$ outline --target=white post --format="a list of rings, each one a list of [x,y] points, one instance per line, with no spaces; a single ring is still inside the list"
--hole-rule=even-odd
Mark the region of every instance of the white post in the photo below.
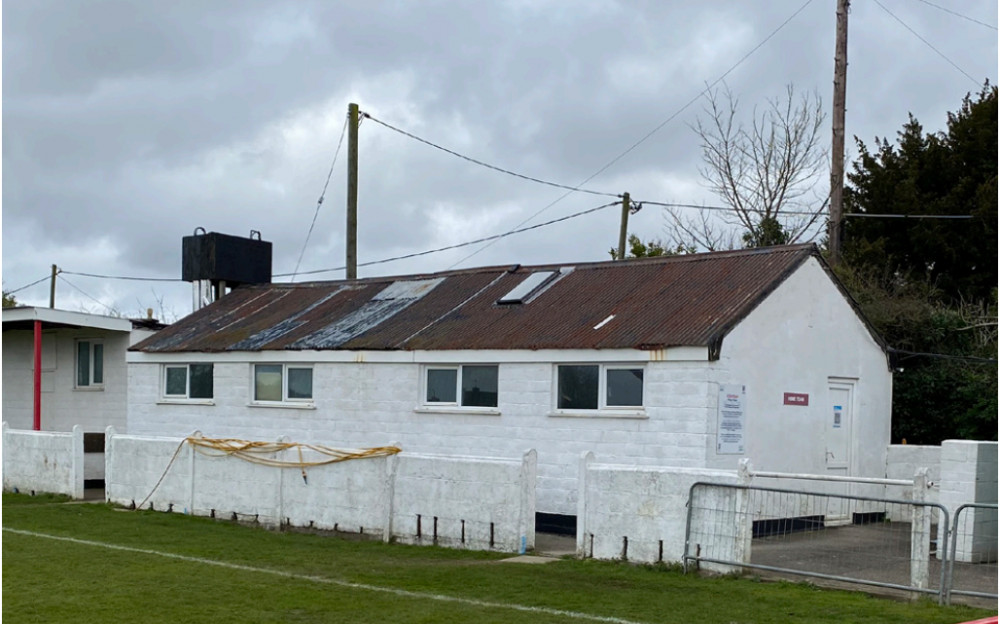
[[[922,505],[914,505],[912,512],[911,537],[911,574],[910,583],[912,587],[923,589],[928,587],[929,578],[930,534],[930,508]],[[928,468],[918,468],[914,476],[912,490],[912,502],[917,503],[923,503],[926,498]]]
[[[384,464],[383,483],[383,542],[388,543],[392,540],[393,526],[394,500],[395,490],[395,480],[398,466],[399,454],[388,455]],[[400,448],[399,442],[394,441],[389,443],[389,446]]]
[[[578,483],[577,524],[576,549],[578,558],[586,558],[587,554],[587,478],[589,465],[594,462],[594,454],[591,450],[582,454],[579,464]]]
[[[745,563],[750,563],[751,557],[753,516],[749,507],[750,495],[748,490],[738,489],[735,509],[737,525],[736,532],[736,547],[734,561]],[[739,485],[748,486],[752,483],[753,475],[752,463],[748,458],[740,458],[737,473]]]
[[[83,431],[80,425],[74,425],[72,429],[71,456],[71,468],[70,481],[72,496],[74,499],[81,500],[84,498],[84,452]]]
[[[115,464],[114,457],[115,453],[114,446],[114,439],[117,434],[114,426],[109,425],[105,431],[105,453],[104,457],[105,461],[105,502],[111,502],[115,476],[113,473]]]
[[[279,529],[283,526],[284,520],[284,508],[283,493],[285,477],[284,476],[286,470],[279,467],[276,482],[276,502],[275,506],[277,521]],[[275,441],[279,444],[289,443],[290,439],[287,435],[279,435]],[[287,449],[284,453],[276,454],[276,459],[284,461],[287,461]]]
[[[524,452],[519,475],[520,491],[518,530],[520,538],[519,549],[519,554],[523,554],[529,549],[534,549],[535,543],[535,493],[537,470],[537,453],[533,448]]]
[[[191,515],[196,515],[195,507],[196,503],[196,449],[194,444],[188,444],[189,450],[188,454],[189,468],[189,507]],[[199,438],[203,437],[201,430],[196,430],[188,437]]]

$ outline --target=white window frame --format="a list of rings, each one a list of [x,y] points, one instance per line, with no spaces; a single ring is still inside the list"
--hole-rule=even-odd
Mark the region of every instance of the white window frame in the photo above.
[[[419,385],[420,397],[420,402],[415,411],[419,412],[442,413],[479,413],[493,415],[499,415],[499,364],[493,363],[471,363],[469,364],[425,364],[421,369],[421,380]],[[497,406],[470,406],[462,405],[462,389],[463,371],[466,366],[477,367],[492,367],[497,369]],[[433,370],[452,370],[456,371],[455,401],[448,401],[434,402],[427,400],[428,382],[429,373]]]
[[[616,363],[610,364],[591,362],[564,362],[553,365],[553,409],[549,416],[587,417],[598,416],[625,418],[646,418],[645,406],[647,398],[646,385],[646,366],[641,363]],[[596,409],[580,408],[559,408],[559,382],[560,368],[564,366],[590,366],[598,368],[598,405]],[[608,372],[614,370],[639,370],[643,371],[642,390],[642,403],[638,405],[607,405],[607,384]]]
[[[105,388],[106,370],[105,363],[107,360],[105,352],[105,342],[103,339],[85,338],[79,338],[74,341],[74,350],[73,354],[74,368],[74,389],[88,391],[101,391]],[[89,345],[88,354],[88,379],[86,384],[80,384],[79,351],[81,343],[86,343]],[[95,361],[95,345],[101,345],[101,381],[97,382],[94,381]]]
[[[309,364],[265,362],[250,364],[250,406],[279,407],[291,407],[311,409],[315,407],[315,385],[314,364]],[[281,377],[282,395],[280,401],[262,400],[257,399],[257,366],[281,366]],[[312,392],[310,398],[289,398],[288,393],[289,369],[302,369],[309,370],[312,384]]]
[[[204,363],[194,362],[195,363],[173,364],[174,363],[161,365],[160,385],[160,403],[214,404],[214,363],[208,362]],[[201,366],[211,366],[213,374],[213,384],[212,397],[202,398],[203,397],[194,398],[190,397],[190,383],[191,377],[190,368],[192,365]],[[184,394],[167,394],[167,383],[168,369],[185,369],[185,387]]]

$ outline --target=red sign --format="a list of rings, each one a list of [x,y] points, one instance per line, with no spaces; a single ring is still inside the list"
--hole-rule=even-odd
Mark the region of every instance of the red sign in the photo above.
[[[794,393],[786,392],[784,395],[784,405],[809,406],[809,395],[805,393]]]

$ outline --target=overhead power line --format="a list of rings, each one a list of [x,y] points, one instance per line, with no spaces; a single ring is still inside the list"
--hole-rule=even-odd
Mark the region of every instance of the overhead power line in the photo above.
[[[40,283],[47,280],[51,279],[51,275],[47,275],[24,286],[11,290],[5,290],[4,292],[9,295],[12,295],[16,293],[31,287]]]
[[[937,359],[964,361],[982,363],[997,363],[997,359],[968,356],[951,355],[934,353],[918,352],[889,348],[888,350],[891,354],[895,354],[907,356],[906,360],[910,357],[927,357]]]
[[[616,201],[565,216],[557,219],[510,231],[461,243],[389,258],[361,263],[357,266],[368,266],[380,264],[422,256],[485,242],[499,239],[516,234],[536,229],[595,212],[613,206],[618,206],[620,202]],[[303,271],[299,275],[307,275],[345,270],[345,266],[331,268]],[[275,274],[274,277],[287,277],[293,274],[286,273],[284,274]]]
[[[67,284],[75,290],[89,299],[100,305],[110,312],[114,313],[117,312],[113,307],[109,306],[81,289],[60,274],[56,274],[59,279]]]
[[[374,117],[368,113],[362,112],[362,118],[367,118],[391,130],[424,144],[467,161],[495,171],[525,180],[553,187],[571,191],[601,196],[618,197],[618,194],[587,189],[556,183],[516,172],[481,161],[437,144]]]
[[[958,71],[975,83],[977,87],[981,84],[968,73],[919,34],[882,4],[879,0],[873,0],[879,7],[898,22],[912,34],[951,65]]]
[[[815,0],[807,0],[802,5],[759,43],[703,90],[658,125],[577,185],[577,188],[582,187],[593,179],[607,170],[650,138],[721,82],[731,73],[760,49],[799,14]],[[574,191],[568,191],[545,206],[514,227],[517,228],[522,226],[561,201]],[[452,267],[462,263],[492,245],[496,241],[490,241],[489,243],[455,263]]]
[[[997,31],[997,27],[960,13],[926,0],[918,0],[918,1],[947,13],[991,29]]]
[[[316,222],[320,208],[324,200],[327,189],[331,179],[335,164],[339,155],[348,125],[348,120],[346,117],[333,159],[325,182],[320,196],[318,199],[315,211],[298,259],[295,266],[295,271],[292,275],[293,280],[300,265]]]
[[[162,282],[178,282],[185,281],[180,278],[161,278],[143,277],[106,275],[60,270],[60,273],[79,276],[104,279],[126,280],[135,281]]]
[[[922,215],[900,214],[881,214],[859,213],[849,213],[842,215],[845,218],[890,218],[913,219],[941,219],[966,220],[976,218],[972,215]]]

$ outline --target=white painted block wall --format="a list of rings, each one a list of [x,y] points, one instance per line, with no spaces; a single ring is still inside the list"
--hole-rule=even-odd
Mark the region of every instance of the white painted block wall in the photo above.
[[[955,554],[955,561],[980,563],[997,561],[997,547],[998,527],[996,510],[969,508],[963,511],[956,522],[955,513],[961,505],[969,503],[996,504],[998,499],[998,443],[961,440],[945,440],[941,446],[941,482],[940,503],[949,510],[957,539]]]
[[[80,500],[84,495],[84,470],[83,431],[78,425],[70,432],[44,432],[11,429],[6,421],[2,424],[3,461],[3,490],[11,491],[64,494]]]
[[[295,442],[319,442],[348,447],[382,446],[396,441],[406,453],[476,456],[520,457],[526,447],[538,450],[538,511],[572,515],[576,512],[576,462],[581,453],[592,450],[600,456],[641,465],[670,465],[697,466],[704,464],[710,416],[705,405],[706,398],[716,392],[710,364],[686,362],[652,362],[646,368],[647,419],[553,416],[552,389],[555,370],[553,364],[519,363],[499,365],[499,414],[450,413],[420,410],[420,366],[416,364],[372,363],[329,363],[313,365],[315,409],[250,406],[250,363],[215,363],[215,405],[158,404],[160,364],[130,363],[130,432],[140,435],[180,436],[199,429],[207,437],[230,437],[271,441],[282,435]]]
[[[411,454],[366,458],[305,468],[305,480],[299,467],[272,467],[249,462],[236,457],[207,454],[181,439],[115,434],[111,431],[107,442],[106,499],[116,504],[257,522],[274,527],[280,524],[370,534],[411,543],[434,543],[445,546],[518,552],[533,547],[536,453],[528,450],[520,459],[430,456]],[[274,452],[274,459],[298,461],[298,449]],[[307,449],[301,459],[307,463],[321,457]],[[421,535],[417,537],[416,516],[422,517]],[[433,518],[439,518],[435,540]]]
[[[69,432],[77,424],[86,432],[103,432],[107,426],[115,426],[118,431],[125,431],[127,424],[127,380],[126,353],[130,339],[128,333],[94,329],[65,329],[43,332],[43,341],[41,409],[41,430]],[[9,330],[3,332],[3,418],[15,429],[31,429],[33,425],[33,331]],[[99,339],[104,341],[104,386],[100,389],[75,389],[76,339]]]
[[[595,463],[593,454],[588,453],[580,460],[581,490],[577,519],[577,551],[579,556],[603,559],[624,559],[637,562],[682,562],[684,555],[689,495],[693,484],[701,481],[734,485],[742,482],[736,471],[634,466]],[[698,504],[693,511],[692,523],[695,528],[695,542],[704,556],[733,561],[749,561],[750,541],[749,522],[740,522],[746,513],[738,514],[742,493],[730,488],[709,488],[700,491],[703,504]],[[734,511],[726,520],[719,521],[716,511],[730,508]],[[729,567],[706,563],[705,569],[729,572]]]

